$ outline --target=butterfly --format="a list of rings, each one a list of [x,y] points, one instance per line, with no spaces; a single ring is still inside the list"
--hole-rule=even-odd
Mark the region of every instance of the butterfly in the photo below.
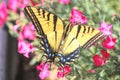
[[[103,37],[103,35],[99,30],[89,26],[81,25],[77,25],[73,26],[70,24],[65,24],[65,22],[59,17],[55,14],[45,9],[39,7],[35,7],[27,6],[24,10],[29,17],[33,23],[35,27],[37,32],[40,36],[40,44],[42,45],[42,49],[44,52],[44,56],[46,56],[47,60],[51,62],[55,62],[54,61],[57,57],[59,60],[59,64],[65,65],[73,61],[74,61],[74,59],[79,57],[80,52],[80,48],[87,49],[91,46],[101,38]]]

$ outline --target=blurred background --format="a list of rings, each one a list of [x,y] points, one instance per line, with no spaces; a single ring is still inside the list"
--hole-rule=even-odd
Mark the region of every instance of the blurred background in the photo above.
[[[11,36],[8,32],[7,26],[3,25],[5,26],[2,28],[0,28],[0,80],[36,80],[34,79],[38,77],[36,73],[35,72],[35,68],[32,68],[28,65],[29,61],[29,60],[24,57],[23,56],[18,54],[17,47],[17,39]]]

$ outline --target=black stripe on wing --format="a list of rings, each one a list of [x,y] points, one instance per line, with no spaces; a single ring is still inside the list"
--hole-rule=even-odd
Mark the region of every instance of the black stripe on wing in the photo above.
[[[100,32],[94,36],[85,43],[82,47],[82,48],[87,49],[96,42],[101,38],[103,37],[103,34]]]
[[[42,29],[41,25],[35,14],[29,5],[28,7],[27,7],[24,9],[27,14],[32,21],[39,35],[40,34],[44,34],[43,30]]]

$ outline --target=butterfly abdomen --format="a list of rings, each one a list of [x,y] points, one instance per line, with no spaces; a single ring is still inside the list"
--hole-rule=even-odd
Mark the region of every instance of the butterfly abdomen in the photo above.
[[[45,55],[47,59],[46,61],[51,62],[53,62],[55,58],[55,52],[54,54],[52,47],[51,49],[49,42],[48,44],[47,36],[45,35],[40,38],[41,42],[40,44],[41,44],[44,49],[43,48],[44,54],[43,55],[44,57]],[[48,56],[46,56],[46,55],[47,55]]]

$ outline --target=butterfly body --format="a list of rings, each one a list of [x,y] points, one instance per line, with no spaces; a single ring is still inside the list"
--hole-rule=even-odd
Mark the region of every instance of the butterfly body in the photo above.
[[[59,56],[60,60],[59,62],[64,65],[68,62],[72,62],[72,59],[78,58],[79,52],[80,54],[80,52],[79,48],[74,51],[68,55],[63,55],[62,53],[54,52],[52,48],[50,48],[50,46],[45,35],[41,38],[40,38],[42,42],[41,43],[44,49],[43,50],[45,54],[44,56],[48,55],[47,56],[47,60],[50,62],[54,62],[54,60],[57,56],[58,58]],[[75,57],[76,55],[77,57]]]
[[[31,7],[29,6],[25,8],[25,11],[29,17],[32,21],[36,29],[38,34],[41,36],[40,41],[41,44],[44,52],[44,56],[46,56],[47,60],[51,62],[54,62],[55,58],[59,58],[59,63],[64,65],[69,63],[70,62],[74,61],[74,59],[79,57],[80,51],[80,47],[86,49],[88,48],[102,37],[103,37],[103,34],[98,30],[92,27],[88,26],[79,25],[71,26],[71,24],[66,25],[62,20],[61,18],[60,18],[56,15],[55,14],[48,11],[44,9],[37,7]]]

